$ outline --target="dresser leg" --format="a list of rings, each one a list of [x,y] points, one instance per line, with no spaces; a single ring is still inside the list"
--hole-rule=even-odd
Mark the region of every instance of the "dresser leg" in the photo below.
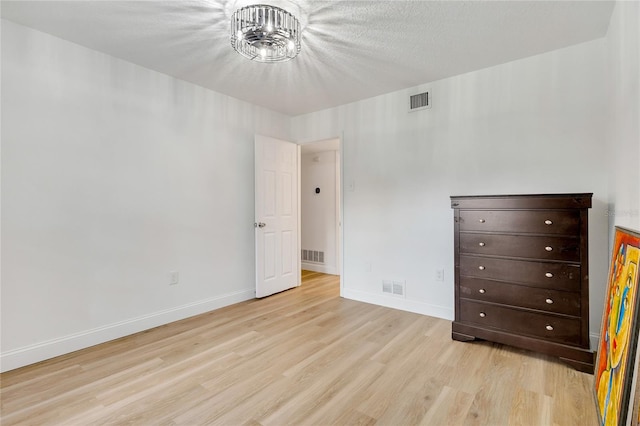
[[[466,342],[476,340],[476,337],[470,335],[464,334],[458,332],[452,331],[452,339],[457,341]]]

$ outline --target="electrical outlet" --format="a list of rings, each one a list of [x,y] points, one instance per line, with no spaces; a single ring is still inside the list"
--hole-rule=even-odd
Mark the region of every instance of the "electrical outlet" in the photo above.
[[[179,273],[176,271],[172,271],[170,272],[169,273],[169,285],[177,285],[179,282]]]
[[[438,281],[444,281],[444,269],[436,269],[435,274],[435,280]]]

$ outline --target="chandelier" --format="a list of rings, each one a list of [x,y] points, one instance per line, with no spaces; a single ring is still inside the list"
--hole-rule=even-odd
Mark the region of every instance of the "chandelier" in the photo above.
[[[231,19],[231,45],[239,53],[246,58],[260,62],[283,62],[292,59],[300,52],[301,44],[300,23],[294,15],[280,8],[273,6],[260,4],[243,7],[234,12]]]

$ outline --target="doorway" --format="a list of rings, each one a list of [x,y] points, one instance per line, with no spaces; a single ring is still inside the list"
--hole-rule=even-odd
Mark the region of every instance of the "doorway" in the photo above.
[[[334,275],[342,276],[342,204],[341,181],[341,146],[339,137],[301,145],[300,164],[300,213],[301,269]]]

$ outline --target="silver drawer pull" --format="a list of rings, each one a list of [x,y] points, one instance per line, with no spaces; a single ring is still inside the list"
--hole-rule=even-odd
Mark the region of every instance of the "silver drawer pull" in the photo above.
[[[550,298],[548,298],[544,301],[548,304],[552,304],[554,303],[552,299]]]
[[[545,249],[546,251],[550,252],[554,249],[550,246],[546,246]]]
[[[485,219],[479,219],[479,223],[485,223]]]
[[[553,273],[549,272],[546,272],[545,275],[547,278],[552,278],[554,276]]]
[[[485,270],[485,267],[483,266],[479,266],[478,269],[481,270]]]
[[[478,245],[481,247],[484,247],[485,245],[485,243],[484,242],[480,242]]]
[[[546,220],[543,222],[547,225],[551,225],[554,223],[550,220]]]
[[[480,290],[479,288],[479,293],[483,294],[486,293],[486,290],[481,288]]]
[[[483,318],[487,316],[486,315],[484,312],[480,312],[479,316]]]
[[[551,331],[555,330],[554,329],[552,325],[546,325],[546,330]]]

